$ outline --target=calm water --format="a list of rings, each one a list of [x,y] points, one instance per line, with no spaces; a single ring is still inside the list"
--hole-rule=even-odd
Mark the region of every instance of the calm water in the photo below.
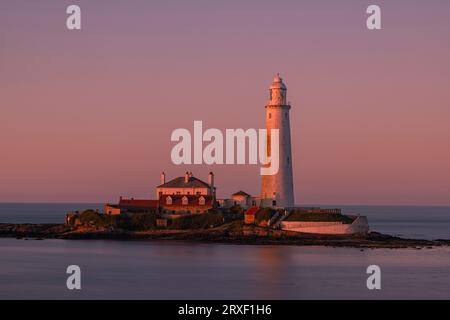
[[[0,203],[0,223],[63,223],[65,214],[70,211],[82,211],[88,209],[97,209],[102,210],[103,205],[98,203]]]
[[[0,239],[0,299],[22,298],[105,299],[264,299],[378,299],[383,298],[422,299],[450,299],[450,248],[423,249],[381,249],[363,250],[348,248],[300,247],[290,246],[255,246],[153,241],[20,240],[12,239]],[[368,216],[372,229],[382,232],[420,238],[450,238],[450,207],[345,207],[346,212],[357,212]],[[100,207],[90,204],[41,204],[37,205],[9,204],[0,204],[0,222],[60,222],[67,210]],[[82,290],[73,292],[66,289],[66,266],[76,264],[82,268]],[[370,292],[366,287],[366,267],[372,264],[378,264],[382,270],[382,290]]]

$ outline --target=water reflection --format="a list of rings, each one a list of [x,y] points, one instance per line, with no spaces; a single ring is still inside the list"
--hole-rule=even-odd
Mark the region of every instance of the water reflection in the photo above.
[[[343,299],[414,298],[450,298],[450,248],[439,248],[428,250],[364,250],[345,248],[234,245],[160,241],[72,241],[58,240],[30,241],[10,239],[0,239],[0,254],[2,258],[2,267],[0,271],[0,298],[127,299]],[[383,291],[370,293],[365,286],[366,276],[365,270],[369,264],[379,264],[383,271]],[[65,269],[69,264],[77,264],[82,268],[83,280],[82,291],[75,293],[65,289],[66,276]]]

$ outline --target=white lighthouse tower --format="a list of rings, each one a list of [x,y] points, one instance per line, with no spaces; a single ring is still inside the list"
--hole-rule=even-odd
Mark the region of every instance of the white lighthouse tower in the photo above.
[[[267,141],[267,150],[270,157],[271,129],[279,129],[279,168],[278,173],[271,175],[262,175],[261,205],[275,207],[293,207],[295,203],[294,198],[292,164],[290,124],[289,111],[291,106],[287,104],[286,95],[286,87],[278,73],[270,86],[270,99],[268,104],[265,108],[266,110],[266,126],[268,138]]]

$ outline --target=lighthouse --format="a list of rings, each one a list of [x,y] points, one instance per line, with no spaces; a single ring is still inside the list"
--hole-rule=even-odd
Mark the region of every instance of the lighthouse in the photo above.
[[[279,129],[279,169],[277,173],[273,175],[262,175],[261,205],[267,207],[294,207],[293,175],[292,166],[291,140],[290,129],[290,119],[289,112],[291,107],[287,102],[286,97],[287,89],[281,77],[277,74],[272,83],[269,90],[270,96],[269,101],[265,108],[266,127],[267,131],[267,154],[270,158],[271,129]]]

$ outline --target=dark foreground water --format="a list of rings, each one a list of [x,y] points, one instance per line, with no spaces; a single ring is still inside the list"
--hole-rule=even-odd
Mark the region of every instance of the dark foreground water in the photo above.
[[[103,299],[309,299],[395,299],[450,299],[450,248],[421,249],[381,249],[363,250],[348,248],[305,247],[285,246],[255,246],[153,241],[24,240],[0,239],[0,299],[24,298]],[[372,229],[386,233],[422,238],[450,238],[450,212],[448,207],[346,207],[347,212],[357,212],[368,216]],[[47,204],[32,205],[10,204],[0,204],[0,222],[60,222],[66,210],[91,207],[95,205]],[[70,292],[66,287],[66,267],[73,264],[80,266],[82,271],[82,290]],[[382,289],[373,291],[366,289],[366,267],[373,264],[380,265],[382,273]]]

